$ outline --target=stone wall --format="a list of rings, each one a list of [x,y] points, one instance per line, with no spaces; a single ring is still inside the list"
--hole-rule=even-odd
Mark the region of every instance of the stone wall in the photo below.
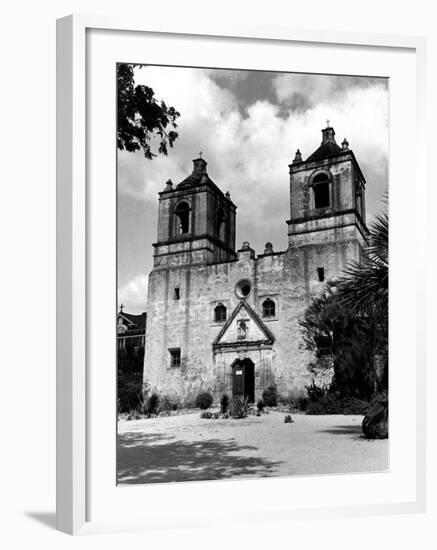
[[[257,258],[249,251],[239,251],[238,261],[209,265],[192,265],[153,270],[149,277],[149,289],[147,309],[150,321],[147,333],[146,344],[144,379],[152,388],[162,394],[175,395],[184,400],[192,398],[200,391],[211,391],[218,397],[221,392],[231,390],[231,367],[236,358],[249,358],[255,363],[256,395],[260,395],[263,389],[273,384],[277,386],[279,392],[285,394],[291,391],[301,391],[309,381],[308,365],[312,357],[303,349],[299,322],[312,296],[323,291],[325,285],[317,280],[317,267],[321,261],[320,253],[316,247],[295,248],[278,254],[264,255]],[[275,318],[262,320],[276,339],[270,349],[239,351],[222,351],[214,353],[212,344],[217,337],[223,325],[214,321],[213,310],[218,302],[226,305],[228,318],[241,301],[234,290],[241,279],[248,279],[252,286],[250,294],[245,300],[262,319],[262,302],[269,296],[276,304]],[[171,367],[169,350],[173,348],[181,348],[181,367]],[[175,299],[174,288],[179,288],[179,299]],[[338,255],[342,256],[342,249],[339,245]]]
[[[275,385],[279,393],[302,392],[310,381],[308,367],[313,357],[303,348],[300,322],[313,296],[325,292],[326,283],[336,279],[350,260],[358,260],[368,235],[364,219],[364,178],[351,150],[343,149],[339,153],[316,162],[298,160],[290,166],[290,219],[288,223],[289,246],[286,251],[275,253],[268,242],[264,254],[257,256],[247,243],[235,254],[235,207],[228,194],[224,195],[211,180],[187,187],[173,188],[160,194],[158,242],[155,246],[154,270],[150,273],[147,309],[149,323],[146,337],[144,379],[153,390],[187,401],[193,400],[200,391],[211,391],[218,401],[221,394],[232,392],[232,366],[237,359],[249,359],[255,364],[255,397],[259,397],[267,386]],[[227,319],[231,316],[243,298],[236,292],[237,283],[243,279],[250,281],[251,291],[245,300],[273,336],[267,346],[263,343],[229,342],[221,348],[213,345],[225,323],[214,321],[214,308],[220,303],[227,307]],[[190,235],[174,236],[172,214],[175,204],[184,197],[190,204]],[[323,172],[330,181],[329,206],[315,209],[313,177]],[[229,225],[221,241],[217,239],[217,208],[224,207]],[[275,315],[269,318],[262,317],[262,303],[267,297],[275,302]],[[172,366],[169,349],[181,349],[181,366]]]

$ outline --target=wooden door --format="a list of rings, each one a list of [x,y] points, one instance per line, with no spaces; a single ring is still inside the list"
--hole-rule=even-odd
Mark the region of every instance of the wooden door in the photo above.
[[[238,362],[234,367],[233,372],[233,397],[240,396],[244,396],[244,389],[245,385],[244,381],[245,375],[245,367],[242,363]]]

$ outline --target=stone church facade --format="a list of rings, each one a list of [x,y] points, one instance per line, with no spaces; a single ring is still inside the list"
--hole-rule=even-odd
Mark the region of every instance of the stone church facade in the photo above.
[[[154,266],[149,276],[147,308],[148,324],[145,349],[144,379],[152,391],[190,401],[201,391],[210,391],[218,402],[222,394],[248,396],[250,400],[258,400],[265,388],[274,385],[280,394],[303,391],[310,380],[308,366],[312,357],[303,347],[299,322],[314,295],[323,292],[328,280],[335,280],[350,260],[358,260],[367,242],[368,232],[365,220],[365,180],[354,154],[345,139],[340,147],[336,142],[334,128],[328,127],[322,130],[322,142],[319,148],[304,161],[298,149],[290,168],[290,218],[288,222],[288,248],[283,251],[274,251],[271,243],[267,243],[262,254],[256,254],[247,241],[236,250],[236,207],[228,193],[223,193],[208,175],[206,161],[202,158],[195,159],[192,174],[175,186],[169,181],[159,196],[158,237],[154,247]]]

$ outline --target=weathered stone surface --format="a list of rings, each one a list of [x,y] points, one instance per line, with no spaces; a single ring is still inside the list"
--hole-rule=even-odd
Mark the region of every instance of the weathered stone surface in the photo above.
[[[269,246],[266,254],[256,255],[248,244],[235,252],[235,205],[213,184],[204,183],[203,179],[193,187],[188,183],[160,195],[158,241],[155,246],[154,269],[150,272],[147,304],[148,324],[145,350],[144,379],[154,391],[190,401],[201,391],[211,391],[217,403],[224,392],[232,396],[233,366],[237,360],[250,359],[255,366],[255,401],[268,386],[276,385],[279,395],[293,391],[302,392],[310,382],[308,367],[312,357],[303,347],[299,322],[314,295],[324,292],[326,281],[338,277],[349,260],[358,260],[367,235],[364,219],[364,180],[352,152],[348,150],[337,157],[310,163],[302,162],[290,165],[290,219],[288,223],[289,246],[286,251],[274,252]],[[214,319],[214,308],[220,303],[226,307],[228,320],[243,299],[255,316],[241,314],[218,345],[213,345],[225,324]],[[320,170],[330,176],[330,208],[314,209],[312,179]],[[174,231],[174,206],[184,199],[191,205],[190,232],[177,236]],[[275,303],[274,315],[263,317],[263,302],[268,298]],[[219,208],[225,213],[228,226],[219,228],[214,216]],[[181,366],[172,366],[170,349],[181,349]],[[247,338],[238,339],[238,320],[247,322]],[[243,298],[237,284],[245,279],[250,286],[250,292]],[[263,338],[263,326],[274,336],[268,343]],[[359,203],[356,195],[358,187],[363,198]],[[321,282],[319,268],[323,268],[323,278]]]

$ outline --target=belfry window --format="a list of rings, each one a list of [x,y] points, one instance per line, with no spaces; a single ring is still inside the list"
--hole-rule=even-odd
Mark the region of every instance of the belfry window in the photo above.
[[[314,206],[316,209],[330,207],[330,182],[329,178],[324,172],[315,176],[312,183],[313,184],[314,200]]]
[[[214,316],[215,322],[222,322],[226,321],[226,316],[227,312],[226,307],[222,304],[218,304],[214,309]]]
[[[317,270],[318,278],[319,282],[323,282],[325,279],[325,271],[323,267],[318,267]]]
[[[225,231],[226,225],[225,223],[226,219],[224,211],[221,207],[217,213],[217,221],[216,219],[217,227],[217,236],[221,241],[225,241]]]
[[[262,306],[263,310],[263,316],[264,318],[268,318],[275,317],[275,302],[269,298],[268,298],[263,302]]]
[[[176,230],[177,234],[185,234],[189,232],[189,223],[190,209],[189,205],[185,202],[181,202],[177,207],[175,211],[176,225]]]

